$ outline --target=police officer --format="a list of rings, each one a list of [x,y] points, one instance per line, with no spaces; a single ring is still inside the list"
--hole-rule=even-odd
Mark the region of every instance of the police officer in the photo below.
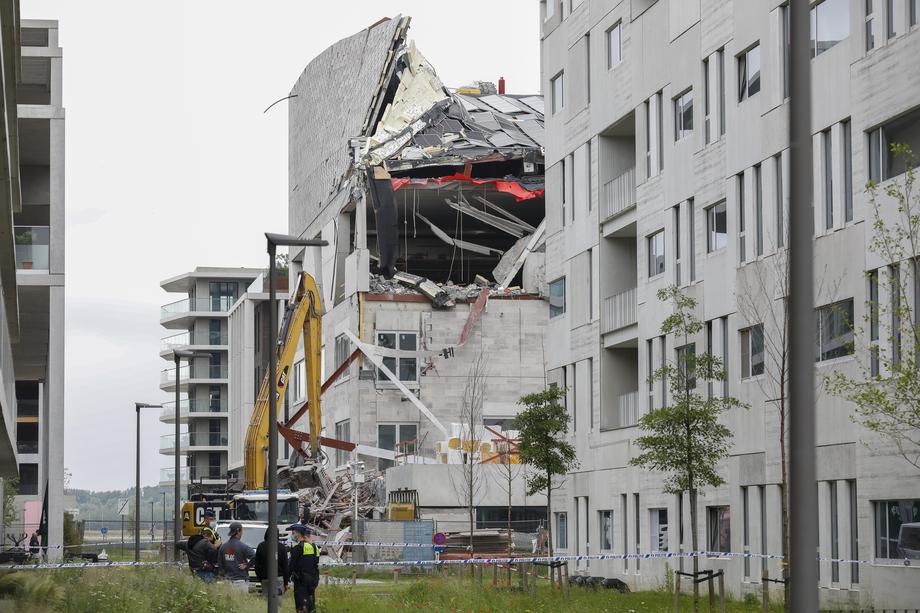
[[[295,606],[297,613],[315,613],[315,591],[319,581],[319,563],[320,549],[311,542],[310,530],[302,524],[296,524],[290,527],[296,542],[292,547],[289,559],[289,569],[294,587],[294,594]]]

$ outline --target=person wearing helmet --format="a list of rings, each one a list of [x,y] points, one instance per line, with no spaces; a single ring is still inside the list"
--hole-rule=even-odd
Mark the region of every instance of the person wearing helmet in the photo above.
[[[210,528],[206,526],[199,535],[194,535],[188,539],[187,551],[189,567],[193,574],[207,583],[212,583],[216,580],[215,567],[217,559],[216,533]]]
[[[227,541],[220,546],[218,553],[219,566],[223,574],[231,583],[237,589],[248,592],[249,586],[249,570],[250,561],[255,557],[255,551],[247,544],[241,540],[243,528],[239,522],[232,522],[229,527],[229,535]]]
[[[294,594],[295,606],[297,613],[315,613],[315,590],[319,583],[319,563],[320,549],[312,543],[310,530],[302,524],[296,524],[289,527],[296,541],[291,550],[288,565],[294,587]]]

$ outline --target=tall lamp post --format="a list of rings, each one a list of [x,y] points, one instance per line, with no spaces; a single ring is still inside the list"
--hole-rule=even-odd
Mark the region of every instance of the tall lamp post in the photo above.
[[[140,410],[144,408],[162,408],[161,404],[151,404],[139,402],[135,402],[136,416],[136,485],[135,508],[135,562],[140,562],[140,459]]]
[[[205,357],[210,354],[185,350],[173,350],[175,369],[175,431],[174,452],[175,456],[174,469],[174,526],[172,555],[174,561],[178,560],[179,544],[181,529],[180,493],[181,487],[180,458],[181,443],[180,438],[180,417],[181,411],[180,402],[180,363],[182,359],[192,360],[197,357]]]
[[[275,268],[277,246],[296,246],[300,247],[315,246],[327,246],[328,242],[323,240],[305,239],[281,234],[265,233],[269,258],[269,324],[268,328],[269,374],[270,386],[268,392],[269,415],[268,450],[268,479],[269,499],[268,512],[269,527],[267,561],[267,569],[268,613],[277,613],[279,606],[276,588],[277,578],[278,519],[277,498],[277,378],[276,374],[277,362],[277,324]]]

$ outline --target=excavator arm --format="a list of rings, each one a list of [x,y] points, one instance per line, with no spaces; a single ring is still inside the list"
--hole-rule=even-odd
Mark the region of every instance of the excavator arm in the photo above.
[[[321,299],[315,280],[308,273],[302,272],[284,315],[276,349],[277,363],[274,400],[279,415],[289,380],[300,335],[303,339],[306,375],[306,385],[310,430],[309,436],[311,457],[318,459],[322,424],[320,400],[322,330],[321,325],[322,310]],[[271,383],[266,372],[255,404],[247,431],[244,449],[244,481],[246,489],[264,489],[269,465],[267,455],[269,423],[268,419]]]

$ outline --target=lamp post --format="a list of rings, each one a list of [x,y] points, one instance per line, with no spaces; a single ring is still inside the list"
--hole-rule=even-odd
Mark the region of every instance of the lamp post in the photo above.
[[[268,341],[267,345],[269,352],[269,380],[270,384],[268,392],[269,415],[268,448],[268,482],[269,498],[268,513],[269,527],[267,561],[267,600],[269,613],[277,613],[279,606],[276,588],[277,576],[278,520],[277,497],[277,384],[276,370],[277,366],[277,321],[275,275],[276,246],[325,246],[329,243],[323,240],[305,239],[281,234],[265,233],[269,258],[269,312]]]
[[[135,508],[135,562],[140,562],[140,464],[140,410],[144,408],[161,408],[161,404],[151,404],[139,402],[135,402],[136,416],[136,485]]]
[[[180,439],[180,363],[182,359],[192,360],[197,357],[205,357],[210,354],[185,350],[173,350],[175,369],[175,430],[174,453],[175,457],[174,468],[174,526],[172,555],[174,561],[178,559],[179,543],[179,536],[181,532],[181,525],[180,492],[181,488],[180,455],[181,444]]]

